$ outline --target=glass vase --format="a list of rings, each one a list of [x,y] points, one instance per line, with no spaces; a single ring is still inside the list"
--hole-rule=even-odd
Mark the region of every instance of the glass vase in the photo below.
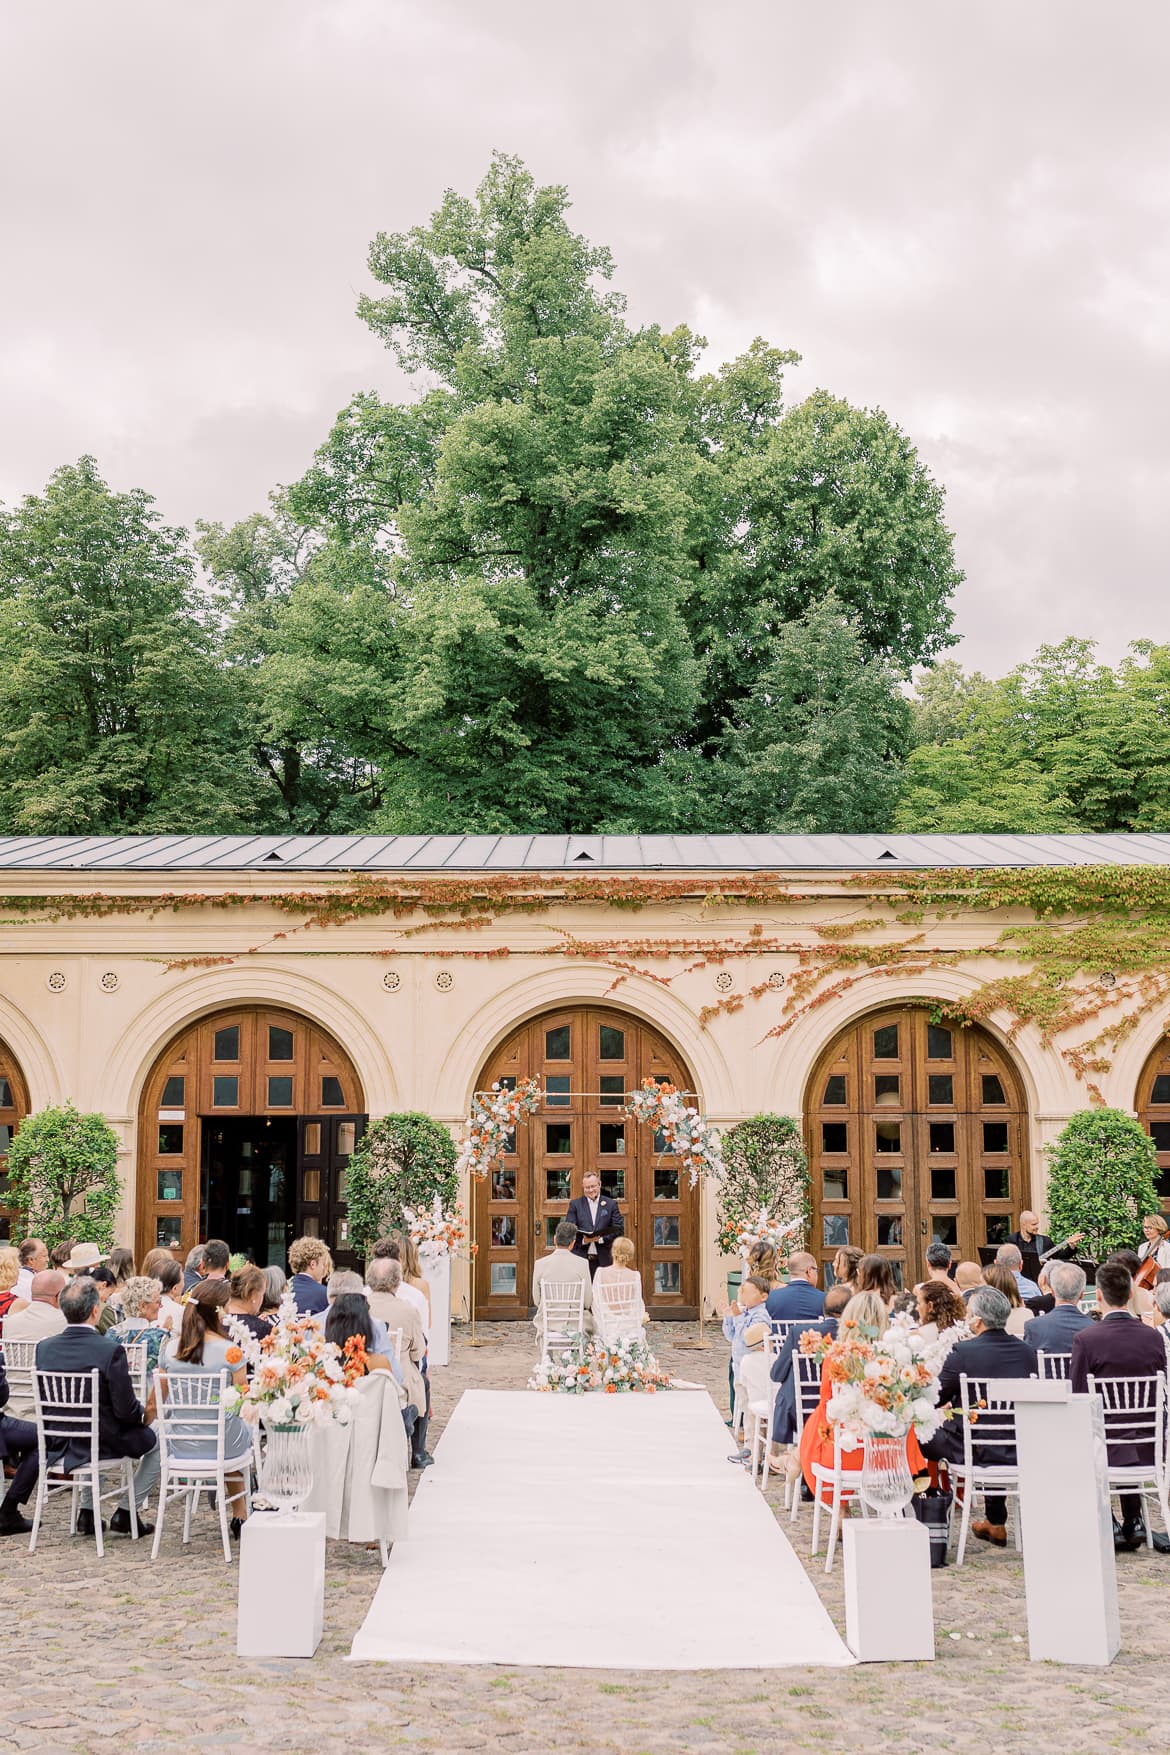
[[[292,1513],[310,1494],[313,1480],[312,1459],[310,1447],[310,1427],[302,1424],[270,1425],[266,1423],[266,1443],[259,1481],[260,1494],[280,1513]]]
[[[913,1496],[913,1481],[907,1461],[905,1437],[867,1435],[864,1439],[864,1458],[858,1490],[863,1503],[880,1517],[891,1518],[900,1517]]]

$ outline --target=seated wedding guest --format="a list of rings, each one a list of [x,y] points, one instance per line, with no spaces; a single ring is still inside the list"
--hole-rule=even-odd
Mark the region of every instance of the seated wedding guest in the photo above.
[[[835,1452],[833,1428],[828,1413],[828,1404],[835,1386],[823,1371],[818,1409],[805,1420],[800,1439],[799,1459],[806,1486],[814,1496],[818,1489],[813,1466],[818,1464],[832,1471]],[[838,1335],[846,1323],[855,1323],[864,1338],[879,1339],[885,1333],[889,1319],[887,1304],[879,1292],[869,1291],[853,1295],[838,1318]],[[907,1461],[912,1475],[924,1473],[925,1464],[916,1437],[911,1433],[906,1440]],[[864,1461],[864,1447],[859,1444],[854,1451],[842,1450],[840,1456],[842,1470],[860,1471]],[[821,1486],[822,1503],[831,1505],[832,1491],[830,1486]]]
[[[260,1339],[270,1331],[272,1321],[260,1314],[267,1288],[264,1271],[250,1264],[234,1272],[230,1281],[230,1296],[224,1313],[238,1322],[256,1339]]]
[[[406,1252],[406,1239],[403,1231],[395,1231],[376,1241],[372,1253],[372,1259],[393,1259],[403,1264],[404,1276],[398,1295],[416,1305],[425,1333],[429,1334],[430,1305],[428,1297],[407,1281],[405,1274]],[[532,1302],[537,1301],[534,1293]]]
[[[340,1295],[358,1295],[369,1298],[367,1287],[361,1276],[353,1270],[338,1270],[334,1269],[326,1283],[326,1291],[330,1306]],[[376,1314],[372,1315],[375,1351],[390,1358],[396,1363],[387,1325]],[[400,1369],[396,1374],[401,1379]]]
[[[59,1333],[67,1326],[59,1308],[59,1296],[69,1282],[67,1276],[59,1270],[49,1269],[33,1276],[31,1296],[24,1308],[10,1312],[5,1322],[4,1337],[5,1342],[36,1342],[48,1335]],[[7,1412],[17,1419],[31,1421],[36,1417],[30,1379],[26,1387],[19,1389],[11,1385]]]
[[[16,1285],[20,1270],[19,1252],[14,1247],[0,1247],[0,1337],[3,1333],[5,1320],[11,1310],[19,1310],[27,1304],[28,1300],[17,1296]]]
[[[400,1262],[389,1257],[370,1261],[367,1269],[368,1303],[372,1322],[375,1317],[389,1336],[401,1330],[401,1347],[395,1362],[399,1365],[408,1400],[415,1407],[417,1417],[411,1435],[411,1467],[425,1468],[432,1459],[425,1448],[430,1408],[429,1390],[425,1377],[426,1339],[416,1306],[402,1296],[402,1270]]]
[[[364,1356],[360,1362],[353,1357],[348,1361],[350,1370],[363,1377],[379,1370],[394,1375],[394,1363],[390,1356],[377,1352],[370,1301],[363,1294],[343,1293],[332,1303],[325,1319],[325,1339],[343,1349],[348,1340],[360,1338],[364,1346]],[[425,1399],[425,1391],[409,1385],[400,1391],[406,1398],[400,1410],[411,1448],[411,1467],[420,1468],[427,1466],[434,1460],[427,1451],[416,1452],[415,1437],[420,1419],[417,1395]],[[401,1264],[383,1259],[378,1266],[393,1270],[392,1279],[400,1280]],[[414,1461],[416,1454],[420,1454],[420,1461]]]
[[[951,1251],[948,1245],[940,1242],[932,1242],[927,1248],[925,1256],[928,1280],[953,1284]]]
[[[794,1358],[799,1351],[801,1335],[809,1332],[836,1335],[838,1319],[853,1295],[847,1283],[835,1282],[825,1293],[822,1318],[795,1323],[790,1329],[771,1366],[770,1378],[779,1386],[773,1407],[772,1438],[774,1454],[778,1455],[781,1448],[792,1444],[795,1440],[797,1419]],[[794,1457],[792,1473],[800,1472]]]
[[[533,1265],[531,1285],[531,1299],[535,1308],[533,1322],[539,1331],[541,1324],[541,1314],[544,1284],[582,1284],[584,1293],[583,1318],[584,1332],[592,1333],[592,1282],[587,1258],[574,1252],[578,1229],[572,1220],[563,1220],[556,1225],[553,1252],[541,1258]]]
[[[188,1253],[184,1266],[182,1291],[184,1296],[202,1281],[203,1273],[203,1244],[196,1244]]]
[[[966,1301],[972,1292],[985,1284],[981,1264],[973,1261],[962,1261],[956,1266],[954,1284],[961,1297]]]
[[[116,1282],[112,1271],[106,1263],[101,1263],[84,1270],[97,1286],[101,1300],[101,1308],[97,1328],[99,1334],[108,1334],[116,1325],[120,1315],[119,1306],[115,1300]]]
[[[180,1333],[183,1307],[181,1300],[182,1270],[179,1264],[168,1254],[166,1259],[151,1267],[149,1277],[157,1279],[161,1287],[159,1323],[169,1332],[176,1334]]]
[[[859,1266],[864,1252],[856,1247],[846,1245],[839,1247],[830,1266],[832,1282],[849,1287],[851,1291],[855,1289]]]
[[[1154,1310],[1149,1316],[1142,1319],[1157,1329],[1170,1351],[1170,1275],[1166,1281],[1155,1285],[1153,1289],[1154,1303]]]
[[[741,1436],[745,1404],[741,1381],[742,1362],[748,1353],[761,1350],[770,1328],[767,1308],[770,1283],[762,1276],[747,1276],[742,1283],[737,1302],[728,1308],[722,1319],[723,1335],[730,1341],[733,1377],[735,1388],[732,1419],[733,1436]],[[743,1449],[728,1460],[739,1462],[744,1460]]]
[[[880,1297],[887,1309],[896,1295],[898,1288],[892,1265],[886,1257],[876,1253],[864,1255],[858,1267],[857,1289],[859,1293],[874,1292]]]
[[[966,1319],[972,1337],[955,1343],[940,1370],[937,1405],[961,1408],[961,1376],[980,1379],[1022,1379],[1035,1375],[1035,1355],[1023,1340],[1006,1333],[1006,1324],[1013,1308],[1006,1292],[989,1283],[975,1290],[966,1305]],[[1003,1495],[984,1494],[985,1518],[971,1523],[971,1533],[994,1546],[1006,1547],[1007,1501]],[[964,1440],[960,1414],[947,1420],[922,1447],[927,1459],[962,1461]],[[1015,1461],[1015,1452],[1001,1447],[990,1448],[974,1443],[973,1457],[976,1463],[1006,1466]],[[996,1414],[981,1411],[975,1432],[995,1432]]]
[[[265,1278],[265,1291],[260,1312],[261,1316],[276,1319],[279,1312],[279,1307],[287,1285],[287,1275],[279,1265],[271,1264],[262,1270]]]
[[[1047,1280],[1054,1302],[1051,1311],[1032,1316],[1025,1326],[1022,1337],[1035,1352],[1071,1354],[1074,1337],[1085,1327],[1092,1325],[1092,1318],[1078,1307],[1085,1290],[1086,1274],[1075,1262],[1054,1260],[1046,1264],[1042,1272],[1042,1283]]]
[[[201,1261],[203,1283],[227,1283],[229,1276],[230,1249],[227,1243],[218,1239],[209,1239],[203,1246]]]
[[[109,1332],[125,1343],[145,1343],[147,1347],[147,1384],[151,1381],[151,1374],[157,1366],[161,1349],[167,1338],[167,1332],[159,1322],[162,1290],[159,1280],[143,1276],[133,1276],[123,1283],[121,1293],[122,1318]]]
[[[614,1240],[611,1265],[598,1268],[593,1280],[593,1307],[595,1311],[598,1304],[598,1290],[613,1286],[632,1286],[637,1290],[639,1307],[641,1306],[642,1278],[634,1266],[636,1259],[636,1248],[631,1238],[623,1235]],[[648,1320],[643,1309],[640,1320]]]
[[[231,1294],[226,1280],[205,1280],[191,1291],[184,1306],[182,1329],[178,1337],[169,1336],[160,1366],[158,1386],[165,1399],[170,1379],[185,1375],[227,1372],[229,1381],[243,1392],[249,1386],[240,1347],[229,1335],[222,1320]],[[225,1417],[224,1453],[227,1458],[244,1456],[252,1445],[251,1429],[235,1411]],[[226,1475],[229,1508],[234,1507],[229,1529],[232,1537],[238,1537],[247,1512],[243,1474]],[[191,1438],[174,1441],[174,1455],[190,1460],[204,1460],[215,1455],[215,1440]]]
[[[1041,1294],[1038,1285],[1022,1273],[1022,1255],[1020,1249],[1013,1243],[1003,1243],[997,1250],[994,1265],[1006,1268],[1013,1274],[1021,1303],[1030,1298],[1037,1298]]]
[[[1009,1316],[1004,1326],[1009,1335],[1022,1339],[1030,1317],[1018,1290],[1017,1277],[1008,1265],[997,1262],[983,1269],[984,1282],[999,1291],[1007,1298],[1010,1308]]]
[[[26,1300],[31,1297],[31,1282],[35,1274],[46,1271],[50,1266],[49,1253],[42,1239],[28,1238],[21,1242],[18,1248],[19,1269],[15,1289],[17,1297]]]
[[[50,1266],[69,1272],[67,1264],[70,1260],[74,1250],[77,1246],[74,1240],[68,1239],[61,1242],[54,1246],[50,1253]]]
[[[137,1459],[133,1490],[139,1503],[154,1489],[159,1473],[158,1437],[146,1421],[145,1411],[135,1395],[124,1350],[115,1338],[95,1332],[102,1305],[98,1288],[88,1276],[76,1274],[60,1295],[59,1304],[67,1326],[62,1332],[39,1341],[35,1358],[39,1370],[57,1372],[99,1370],[99,1450],[102,1457]],[[83,1439],[55,1440],[49,1445],[49,1460],[72,1469],[90,1460],[89,1435]],[[76,1532],[86,1535],[94,1533],[92,1501],[87,1489],[83,1494]],[[130,1533],[129,1503],[124,1501],[111,1517],[110,1530],[116,1533]],[[152,1527],[139,1520],[139,1534],[152,1534]]]
[[[431,1316],[431,1300],[429,1283],[423,1273],[417,1244],[408,1232],[403,1232],[401,1260],[403,1284],[418,1294],[425,1300],[426,1310],[424,1321],[424,1331],[429,1335]]]
[[[1150,1290],[1136,1282],[1141,1263],[1137,1250],[1123,1250],[1113,1251],[1106,1259],[1110,1262],[1120,1264],[1130,1273],[1132,1283],[1129,1309],[1133,1315],[1144,1316],[1150,1314],[1153,1308],[1153,1299]]]
[[[913,1290],[904,1290],[896,1293],[888,1308],[890,1316],[908,1317],[917,1324],[918,1314],[918,1306],[916,1294]]]
[[[1070,1379],[1072,1394],[1086,1394],[1090,1379],[1166,1376],[1168,1353],[1160,1336],[1131,1313],[1132,1275],[1120,1261],[1108,1259],[1096,1269],[1096,1296],[1102,1319],[1085,1327],[1076,1335],[1071,1348]],[[1123,1493],[1118,1496],[1122,1514],[1121,1532],[1115,1535],[1115,1548],[1133,1550],[1147,1543],[1142,1495]],[[1152,1465],[1151,1444],[1137,1441],[1126,1443],[1124,1432],[1106,1433],[1109,1466],[1123,1468]],[[1159,1553],[1170,1553],[1170,1536],[1155,1531],[1152,1544]]]
[[[917,1333],[925,1340],[935,1340],[942,1334],[953,1331],[957,1340],[965,1318],[965,1307],[962,1297],[948,1280],[927,1280],[916,1288]]]
[[[766,1278],[773,1287],[779,1286],[782,1278],[779,1255],[774,1245],[765,1241],[758,1241],[751,1246],[748,1256],[748,1272]]]
[[[114,1275],[116,1285],[119,1289],[129,1278],[134,1277],[137,1271],[135,1267],[133,1250],[122,1246],[115,1246],[110,1252],[108,1264]]]
[[[795,1251],[787,1258],[788,1284],[769,1289],[767,1301],[767,1315],[774,1321],[803,1320],[819,1318],[822,1314],[824,1298],[817,1286],[819,1269],[816,1257],[806,1251]]]
[[[29,1419],[18,1416],[12,1407],[3,1356],[0,1352],[0,1483],[6,1463],[15,1470],[0,1505],[0,1536],[28,1534],[33,1524],[22,1515],[21,1508],[35,1489],[39,1473],[39,1463],[36,1426]]]
[[[288,1256],[292,1277],[291,1283],[297,1315],[313,1315],[322,1313],[327,1309],[328,1300],[324,1283],[332,1272],[333,1264],[329,1251],[319,1238],[304,1236],[294,1240],[289,1249]]]

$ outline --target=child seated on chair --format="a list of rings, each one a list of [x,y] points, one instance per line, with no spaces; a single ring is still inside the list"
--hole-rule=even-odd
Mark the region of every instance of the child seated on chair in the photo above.
[[[723,1335],[730,1341],[735,1397],[732,1425],[733,1437],[742,1438],[745,1402],[741,1382],[741,1363],[750,1352],[761,1350],[772,1327],[765,1307],[770,1288],[768,1280],[761,1275],[752,1274],[741,1284],[739,1300],[729,1307],[722,1321]]]

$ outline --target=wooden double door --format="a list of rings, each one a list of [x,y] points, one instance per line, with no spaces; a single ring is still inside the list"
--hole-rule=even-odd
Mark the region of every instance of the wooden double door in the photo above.
[[[598,1172],[604,1193],[619,1201],[627,1235],[634,1242],[647,1308],[660,1318],[693,1318],[698,1311],[698,1197],[659,1135],[622,1113],[627,1097],[647,1076],[691,1090],[691,1076],[671,1046],[651,1027],[614,1008],[575,1007],[537,1018],[516,1029],[483,1069],[478,1089],[536,1076],[546,1094],[539,1111],[519,1123],[503,1161],[474,1189],[477,1251],[475,1273],[476,1310],[479,1318],[517,1320],[530,1316],[532,1264],[553,1248],[553,1234],[570,1201],[581,1194],[586,1170]]]
[[[848,1243],[887,1256],[900,1283],[910,1285],[923,1276],[925,1250],[932,1241],[946,1243],[955,1259],[979,1259],[978,1249],[998,1245],[1016,1228],[1016,1215],[1031,1204],[1026,1114],[1021,1085],[1007,1054],[981,1029],[934,1022],[927,1007],[904,1007],[870,1015],[840,1035],[819,1062],[810,1085],[806,1116],[814,1215],[812,1245],[826,1272],[837,1248]]]

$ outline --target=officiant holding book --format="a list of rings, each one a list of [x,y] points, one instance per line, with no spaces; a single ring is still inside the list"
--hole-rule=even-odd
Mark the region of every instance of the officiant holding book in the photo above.
[[[600,1176],[595,1172],[587,1172],[584,1178],[582,1195],[570,1201],[566,1217],[576,1225],[578,1234],[573,1247],[574,1253],[587,1259],[591,1276],[601,1267],[612,1265],[612,1247],[616,1238],[624,1234],[624,1218],[616,1201],[602,1194]]]

